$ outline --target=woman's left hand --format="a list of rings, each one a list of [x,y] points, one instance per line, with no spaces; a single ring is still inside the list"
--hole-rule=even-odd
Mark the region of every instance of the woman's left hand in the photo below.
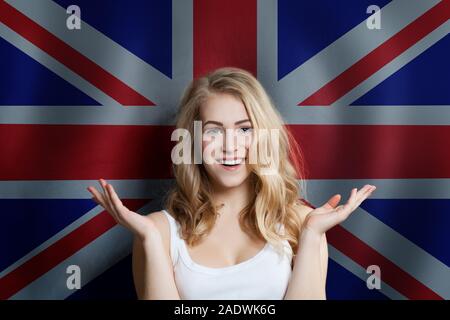
[[[320,236],[333,227],[339,224],[348,218],[351,213],[367,198],[369,197],[376,187],[372,185],[366,185],[358,191],[357,188],[353,188],[346,204],[337,206],[341,198],[341,194],[337,194],[330,198],[324,205],[313,210],[307,215],[303,224],[303,233],[316,235]]]

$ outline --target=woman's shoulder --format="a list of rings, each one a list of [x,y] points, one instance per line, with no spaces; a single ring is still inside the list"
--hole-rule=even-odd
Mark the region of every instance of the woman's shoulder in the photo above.
[[[151,220],[155,225],[161,235],[163,242],[165,248],[168,249],[170,245],[170,225],[168,219],[168,218],[163,210],[159,211],[152,212],[146,215],[146,218]]]
[[[145,216],[157,225],[164,225],[162,226],[168,225],[168,218],[167,218],[165,213],[164,210],[159,210],[161,211],[155,211],[150,213]]]

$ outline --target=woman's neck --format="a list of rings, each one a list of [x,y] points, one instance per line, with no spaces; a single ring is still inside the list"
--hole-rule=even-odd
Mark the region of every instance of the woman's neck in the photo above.
[[[251,198],[252,194],[252,190],[251,186],[250,179],[248,179],[240,185],[232,188],[216,187],[213,192],[214,202],[222,208],[218,210],[221,216],[238,216],[239,212],[248,204]]]

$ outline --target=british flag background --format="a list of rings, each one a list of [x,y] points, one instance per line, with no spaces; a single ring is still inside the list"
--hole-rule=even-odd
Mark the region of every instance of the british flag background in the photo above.
[[[317,207],[337,192],[346,200],[352,187],[361,187],[367,183],[377,186],[376,192],[359,207],[348,220],[328,233],[330,259],[327,286],[328,299],[450,299],[450,81],[450,0],[440,0],[153,0],[0,0],[0,299],[135,299],[131,268],[131,234],[112,220],[108,213],[91,200],[86,187],[103,178],[109,181],[129,208],[144,214],[161,209],[161,197],[173,181],[170,168],[170,136],[178,101],[186,85],[195,77],[222,66],[236,66],[251,71],[264,85],[304,152],[307,166],[306,199]],[[81,270],[81,290],[68,290],[66,268],[77,264]],[[378,265],[381,271],[381,290],[368,290],[366,283],[369,265]],[[81,9],[81,29],[67,29],[67,7],[74,4]],[[366,22],[369,5],[380,6],[381,29],[369,29]]]

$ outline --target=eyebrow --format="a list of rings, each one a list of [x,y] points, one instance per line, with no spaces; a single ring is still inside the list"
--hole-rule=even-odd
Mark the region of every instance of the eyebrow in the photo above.
[[[223,126],[223,123],[217,121],[209,120],[205,122],[204,126],[206,126],[208,124],[215,124],[221,126]],[[247,122],[252,122],[248,119],[242,119],[244,120],[240,120],[236,122],[235,121],[235,125],[236,125]]]

